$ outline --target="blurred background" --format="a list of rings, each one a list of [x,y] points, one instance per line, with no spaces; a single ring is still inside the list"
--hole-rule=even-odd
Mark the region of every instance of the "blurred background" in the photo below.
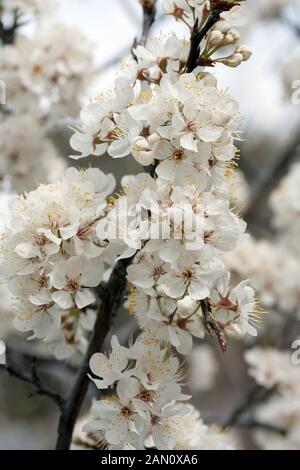
[[[226,261],[237,279],[249,277],[257,291],[263,309],[268,313],[264,316],[256,347],[272,347],[290,354],[293,341],[300,337],[300,172],[299,168],[300,124],[300,72],[300,0],[249,0],[240,30],[243,42],[253,51],[252,59],[237,69],[218,66],[213,71],[221,88],[226,88],[238,100],[244,120],[239,146],[241,150],[239,169],[229,180],[232,203],[247,221],[250,239]],[[7,84],[6,96],[9,113],[2,106],[0,114],[0,164],[1,212],[5,212],[10,195],[33,189],[40,182],[50,182],[60,177],[65,167],[78,164],[67,158],[70,153],[69,140],[83,104],[112,86],[121,59],[129,53],[135,39],[140,37],[142,26],[142,9],[137,0],[57,0],[48,2],[50,10],[34,17],[30,10],[11,44],[0,45],[0,80]],[[223,356],[214,341],[208,338],[196,348],[188,366],[194,403],[207,423],[226,422],[238,405],[244,405],[254,387],[254,382],[248,374],[249,361],[245,360],[244,351],[254,345],[253,341],[231,342],[227,354]],[[29,397],[33,388],[0,370],[0,449],[51,449],[55,440],[58,416],[56,408],[44,397]],[[246,425],[240,424],[232,431],[239,448],[300,448],[300,364],[297,369],[299,387],[293,397],[293,407],[288,408],[286,399],[277,396],[252,407]],[[14,360],[25,369],[30,366],[30,355],[37,355],[40,375],[50,386],[65,395],[72,385],[78,363],[65,364],[54,361],[12,327],[13,302],[5,286],[0,286],[0,339],[5,340]],[[80,166],[97,166],[118,176],[138,172],[141,168],[131,159],[113,159],[104,155],[79,161]],[[158,1],[158,12],[150,35],[173,30],[180,36],[187,35],[186,27],[163,15]],[[121,341],[126,342],[135,325],[124,310],[114,325]],[[255,422],[260,416],[275,429],[256,429]],[[283,428],[284,433],[276,432],[276,427]],[[270,367],[280,367],[275,361]],[[90,396],[94,396],[95,390],[91,389]]]

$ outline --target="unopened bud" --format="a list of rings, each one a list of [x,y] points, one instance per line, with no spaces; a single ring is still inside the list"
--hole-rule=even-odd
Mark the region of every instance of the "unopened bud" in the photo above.
[[[236,53],[238,53],[242,55],[243,57],[243,61],[246,61],[251,57],[252,53],[248,47],[244,45],[240,45],[236,50]]]
[[[224,45],[228,45],[235,44],[239,41],[240,37],[239,33],[237,31],[231,30],[229,32],[225,34],[223,42]]]
[[[204,2],[202,9],[204,19],[205,18],[210,14],[211,9],[211,5],[209,0],[206,0],[205,3]]]
[[[243,58],[242,54],[238,53],[234,53],[226,59],[225,58],[222,62],[226,65],[230,67],[236,67],[240,65],[243,60]]]
[[[211,46],[216,46],[222,43],[222,42],[224,38],[223,34],[219,31],[218,30],[214,30],[210,32],[208,36],[208,44]]]

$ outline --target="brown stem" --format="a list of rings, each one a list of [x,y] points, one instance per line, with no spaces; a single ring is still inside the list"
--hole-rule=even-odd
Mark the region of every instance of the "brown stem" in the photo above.
[[[90,381],[87,375],[89,368],[89,362],[92,355],[101,350],[104,341],[109,331],[112,317],[119,307],[122,301],[124,292],[126,285],[126,270],[133,258],[119,260],[116,264],[107,283],[102,283],[98,289],[98,293],[101,298],[101,302],[96,321],[84,358],[73,388],[63,407],[58,428],[58,439],[56,445],[56,450],[68,450],[70,447],[74,427],[82,405],[86,395]]]
[[[28,396],[32,397],[36,395],[40,395],[47,396],[51,400],[62,410],[65,402],[65,401],[59,394],[53,391],[42,383],[40,378],[38,375],[36,365],[36,359],[32,357],[32,363],[30,372],[24,372],[18,367],[14,365],[8,364],[0,365],[0,369],[7,371],[9,375],[25,382],[34,386],[35,390]]]
[[[234,6],[238,3],[233,3],[229,4],[226,0],[210,0],[211,7],[209,15],[206,20],[202,27],[199,30],[199,24],[197,19],[192,30],[190,40],[191,44],[186,66],[186,70],[188,73],[193,71],[199,64],[199,61],[201,54],[200,50],[201,42],[212,27],[220,20],[220,16],[222,12],[230,10]]]
[[[156,0],[152,2],[148,0],[141,1],[141,2],[143,10],[143,27],[142,34],[141,45],[145,45],[151,28],[155,20],[156,10]]]

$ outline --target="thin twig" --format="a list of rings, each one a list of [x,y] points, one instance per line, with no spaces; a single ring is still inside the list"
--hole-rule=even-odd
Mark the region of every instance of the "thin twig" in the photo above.
[[[53,391],[49,388],[43,384],[37,372],[37,365],[36,360],[34,357],[33,360],[30,372],[25,373],[20,369],[14,365],[4,364],[0,364],[0,369],[4,370],[10,374],[13,377],[17,378],[35,387],[35,390],[28,396],[31,397],[37,395],[46,396],[49,398],[61,409],[63,408],[65,401],[59,394]]]
[[[107,283],[102,283],[98,289],[98,293],[101,298],[101,302],[96,321],[84,358],[73,388],[63,408],[59,423],[58,432],[58,438],[56,446],[56,450],[67,450],[70,446],[74,427],[89,386],[90,381],[87,375],[89,368],[89,362],[92,355],[97,352],[101,351],[103,343],[110,329],[112,318],[120,306],[123,299],[123,296],[126,285],[126,270],[133,258],[119,260],[116,264]]]
[[[252,410],[254,406],[256,406],[264,402],[274,394],[277,389],[274,387],[270,389],[266,389],[258,385],[248,394],[248,395],[244,401],[238,406],[224,422],[223,427],[224,428],[235,426],[242,422],[242,418],[243,418],[245,414]]]
[[[269,432],[279,434],[283,436],[287,435],[287,430],[284,428],[268,423],[259,421],[255,419],[246,419],[248,420],[244,420],[237,423],[236,424],[237,427],[243,427],[251,430],[252,429],[258,429]]]

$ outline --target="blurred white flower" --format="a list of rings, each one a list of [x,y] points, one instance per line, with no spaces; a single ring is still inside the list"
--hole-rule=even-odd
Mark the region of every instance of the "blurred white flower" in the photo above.
[[[206,392],[211,390],[215,386],[217,375],[219,368],[213,349],[208,345],[203,345],[194,347],[192,352],[188,359],[188,378],[189,388],[194,392]]]

